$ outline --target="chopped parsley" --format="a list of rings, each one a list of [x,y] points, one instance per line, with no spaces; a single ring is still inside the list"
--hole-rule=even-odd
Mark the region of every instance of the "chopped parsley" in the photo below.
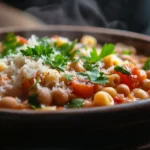
[[[34,84],[28,89],[29,91],[35,88],[40,81],[40,78],[38,78]]]
[[[29,47],[25,50],[21,50],[21,53],[26,56],[30,56],[34,58],[34,59],[38,59],[42,57],[42,56],[46,56],[44,57],[49,56],[50,56],[50,54],[54,53],[54,51],[53,47],[52,47],[49,45],[45,45],[41,43],[42,44],[37,45],[36,44],[34,48],[31,48]]]
[[[146,70],[150,70],[150,57],[149,60],[148,58],[144,64],[143,69]]]
[[[21,53],[26,56],[30,56],[34,59],[36,60],[40,58],[42,58],[44,60],[44,64],[50,65],[52,68],[57,69],[61,69],[59,70],[63,71],[65,70],[65,66],[67,63],[67,59],[68,61],[67,57],[64,56],[59,53],[56,52],[55,48],[51,46],[52,45],[46,43],[46,41],[44,41],[45,43],[44,45],[43,42],[41,44],[37,45],[33,48],[28,47],[26,50],[21,50]]]
[[[13,34],[15,33],[8,33],[5,37],[3,41],[2,42],[2,46],[3,50],[0,54],[0,58],[5,58],[3,57],[7,56],[11,54],[16,54],[17,53],[16,48],[22,45],[21,44],[20,42],[17,42],[17,39],[15,35]]]
[[[84,100],[85,99],[77,98],[75,99],[73,99],[68,102],[65,106],[67,108],[81,108],[83,106]]]
[[[117,65],[117,66],[114,67],[114,69],[115,71],[123,73],[123,74],[130,75],[131,73],[127,70],[122,67]]]
[[[100,60],[100,57],[97,52],[96,48],[93,48],[91,52],[90,53],[90,59],[91,63],[95,63]]]
[[[103,45],[102,50],[100,54],[99,59],[101,59],[109,55],[114,54],[114,44],[110,44],[112,43],[108,44],[104,44],[104,47]]]
[[[83,72],[79,72],[78,75],[89,77],[88,78],[92,83],[99,84],[103,84],[101,85],[108,83],[108,79],[106,76],[105,77],[103,72],[96,71],[98,70],[94,70],[92,71],[88,71],[81,73]]]
[[[66,76],[67,81],[71,81],[73,77],[73,75],[69,74],[65,74],[65,78]]]
[[[46,61],[45,62],[46,64],[50,64],[52,68],[62,70],[60,71],[64,71],[65,70],[65,66],[67,65],[68,58],[60,54],[56,54],[58,55],[54,56],[54,60],[52,61],[50,57],[47,57]]]
[[[122,54],[125,55],[131,55],[132,53],[132,51],[130,50],[126,50],[122,51]]]
[[[78,41],[79,40],[74,40],[74,41],[70,43],[66,43],[61,45],[58,47],[57,46],[57,51],[60,51],[63,56],[67,56],[72,59],[75,54],[79,52],[78,50],[72,51],[73,48]]]
[[[41,105],[37,98],[39,96],[37,95],[30,95],[32,96],[28,96],[28,102],[30,106],[34,109],[42,108],[41,107]]]
[[[85,58],[87,60],[84,62],[84,66],[87,70],[91,71],[92,69],[96,69],[98,66],[96,63],[105,57],[109,55],[114,53],[114,45],[112,44],[105,44],[102,48],[101,52],[102,53],[98,54],[96,48],[93,48],[91,52],[90,51],[90,56]]]
[[[29,47],[25,50],[21,50],[21,53],[26,56],[30,56],[34,59],[36,60],[40,58],[42,58],[44,60],[44,64],[50,65],[53,69],[58,69],[62,71],[64,71],[68,61],[70,58],[70,57],[72,58],[77,52],[78,51],[74,51],[73,53],[70,52],[76,43],[77,42],[76,40],[70,44],[71,43],[66,43],[58,47],[54,47],[54,46],[50,44],[46,38],[46,37],[40,40],[39,41],[40,44],[35,46],[36,47],[32,48]]]
[[[86,60],[83,64],[83,65],[86,69],[87,70],[92,71],[92,70],[97,68],[99,65],[95,63],[91,63],[91,59],[90,58],[86,58]]]

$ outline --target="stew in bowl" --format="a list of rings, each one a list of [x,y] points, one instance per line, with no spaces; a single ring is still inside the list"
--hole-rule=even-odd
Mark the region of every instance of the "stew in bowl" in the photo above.
[[[12,32],[10,32],[2,39],[0,47],[0,108],[27,110],[37,110],[42,111],[46,110],[53,111],[75,108],[87,108],[94,107],[109,106],[139,101],[147,99],[150,97],[150,58],[147,56],[137,54],[137,49],[133,46],[126,45],[122,43],[108,43],[100,44],[94,36],[86,34],[79,39],[70,40],[68,37],[58,35],[38,37],[37,35],[33,34],[28,38],[19,35]]]

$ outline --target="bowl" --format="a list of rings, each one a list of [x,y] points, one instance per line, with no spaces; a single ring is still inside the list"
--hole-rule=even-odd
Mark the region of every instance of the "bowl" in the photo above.
[[[113,146],[116,148],[128,144],[132,141],[132,144],[139,144],[146,141],[146,139],[149,139],[150,123],[150,99],[147,99],[131,103],[105,107],[89,108],[77,109],[58,111],[46,111],[40,112],[32,110],[24,111],[18,110],[0,109],[0,136],[3,140],[3,145],[7,140],[7,145],[11,144],[24,145],[36,144],[37,145],[51,145],[72,146],[74,147],[80,145],[90,147],[96,146],[109,148]],[[43,36],[60,35],[72,39],[79,38],[86,34],[92,35],[97,39],[100,44],[109,43],[118,43],[118,42],[134,46],[139,54],[142,54],[147,56],[150,55],[150,37],[145,35],[130,32],[111,29],[81,26],[70,26],[50,25],[52,26],[34,27],[9,27],[0,29],[0,40],[9,32],[13,32],[20,35],[28,38],[32,33],[40,37]],[[99,142],[94,141],[98,138]]]

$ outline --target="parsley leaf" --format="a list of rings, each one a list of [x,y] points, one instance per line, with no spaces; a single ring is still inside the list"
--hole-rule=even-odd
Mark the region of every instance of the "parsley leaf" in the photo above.
[[[36,59],[37,59],[43,56],[48,56],[52,53],[54,53],[54,49],[49,45],[46,45],[46,46],[42,44],[38,45],[34,45],[36,46],[33,48],[28,47],[26,50],[21,50],[21,53],[26,56],[31,56]]]
[[[109,55],[114,53],[114,44],[104,44],[104,47],[103,45],[102,50],[100,54],[99,59],[101,59]]]
[[[96,69],[98,66],[96,63],[105,57],[109,55],[114,53],[114,45],[112,44],[105,44],[102,48],[101,52],[102,53],[98,54],[96,48],[93,48],[91,52],[90,51],[90,56],[85,58],[86,59],[84,63],[84,67],[88,70],[91,71],[92,69]]]
[[[69,74],[65,74],[65,76],[67,80],[67,81],[71,81],[73,76],[74,75]]]
[[[97,63],[95,62],[99,61],[99,57],[100,57],[97,52],[96,48],[93,48],[91,52],[90,53],[90,59],[91,63]]]
[[[132,53],[132,51],[130,50],[126,50],[122,51],[122,54],[125,55],[131,55]]]
[[[61,52],[62,55],[67,56],[72,58],[76,53],[76,52],[80,52],[79,51],[71,52],[71,51],[75,45],[78,41],[79,40],[74,40],[74,41],[70,43],[66,43],[61,45],[58,47],[57,46],[57,50]]]
[[[98,64],[95,64],[91,63],[91,59],[89,58],[87,58],[85,62],[84,61],[83,65],[87,70],[92,71],[92,70],[97,68],[98,66]]]
[[[68,61],[67,57],[64,56],[60,54],[57,54],[56,53],[55,48],[50,46],[50,44],[46,44],[45,42],[45,44],[41,43],[42,44],[37,45],[33,48],[28,47],[26,50],[21,50],[21,53],[26,56],[30,56],[34,58],[35,59],[43,58],[45,64],[49,65],[53,68],[56,68],[62,70],[60,71],[64,71],[65,67],[66,63],[67,65],[67,59]],[[54,57],[54,59],[51,59],[51,55],[53,54],[56,54]]]
[[[31,107],[35,109],[40,108],[41,108],[41,105],[37,98],[39,96],[37,95],[30,95],[32,96],[28,96],[28,102]]]
[[[115,66],[114,69],[115,70],[118,72],[120,72],[127,75],[128,75],[132,74],[127,70],[120,66]]]
[[[50,64],[52,68],[60,69],[62,71],[66,70],[65,69],[66,63],[67,65],[68,58],[60,54],[57,54],[54,58],[53,62],[50,57],[47,57],[47,60],[45,62],[46,64]]]
[[[78,41],[75,41],[70,44],[71,43],[66,43],[56,48],[51,45],[50,44],[47,39],[48,38],[41,38],[43,39],[39,40],[40,45],[37,45],[33,48],[28,47],[26,50],[21,50],[21,53],[26,56],[30,56],[34,58],[35,59],[43,58],[44,62],[44,64],[50,65],[51,67],[55,69],[55,68],[60,70],[63,71],[65,70],[65,66],[67,65],[67,62],[69,59],[70,56],[71,58],[78,52],[76,51],[70,54],[70,52],[76,43]]]
[[[92,83],[99,84],[104,84],[108,83],[108,79],[106,76],[105,77],[103,72],[100,72],[96,70],[91,70],[93,71],[88,71],[81,73],[83,72],[79,72],[78,75],[84,76],[88,77],[88,78]]]
[[[148,58],[144,64],[143,69],[146,70],[150,70],[150,57],[149,60]]]
[[[38,78],[34,84],[28,89],[29,91],[35,88],[40,81],[40,78]]]
[[[2,42],[2,46],[3,50],[1,54],[0,53],[0,58],[3,58],[8,55],[12,54],[16,54],[17,53],[16,48],[22,45],[21,44],[20,42],[17,42],[17,39],[15,35],[13,34],[15,33],[8,33],[5,37],[3,41]]]
[[[84,100],[85,99],[77,98],[75,99],[73,99],[68,102],[65,106],[67,108],[81,108],[83,106]]]

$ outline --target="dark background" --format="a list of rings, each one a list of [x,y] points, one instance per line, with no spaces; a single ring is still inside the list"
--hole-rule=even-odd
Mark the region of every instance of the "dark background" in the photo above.
[[[131,31],[150,35],[150,0],[17,0],[2,0],[5,2],[24,11],[28,12],[35,16],[39,18],[43,21],[48,24],[53,24],[74,25],[84,25],[101,27],[114,28],[123,30],[127,30]]]

